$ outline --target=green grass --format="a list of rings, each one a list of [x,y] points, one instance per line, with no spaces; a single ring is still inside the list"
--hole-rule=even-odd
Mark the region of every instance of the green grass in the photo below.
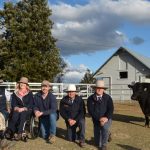
[[[115,104],[115,109],[112,126],[111,128],[112,136],[113,140],[109,143],[108,144],[108,149],[111,150],[150,150],[150,128],[145,128],[144,125],[144,117],[138,104],[137,103],[133,103],[129,102],[131,103],[119,103]],[[12,148],[10,149],[15,150],[47,150],[51,149],[56,150],[78,150],[82,149],[87,150],[97,150],[97,149],[93,144],[93,127],[91,119],[92,118],[86,117],[86,148],[81,148],[75,143],[71,143],[66,140],[65,137],[66,130],[64,121],[61,117],[57,123],[58,128],[57,133],[56,143],[52,144],[46,143],[43,139],[39,138],[32,140],[29,139],[28,142],[16,142],[16,145]]]

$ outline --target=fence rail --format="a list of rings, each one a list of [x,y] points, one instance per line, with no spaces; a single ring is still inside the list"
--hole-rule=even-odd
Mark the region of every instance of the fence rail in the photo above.
[[[113,100],[130,100],[130,99],[132,92],[128,87],[127,84],[122,85],[116,84],[111,84],[113,85],[109,85],[108,90],[107,88],[106,93],[110,94],[112,96]],[[57,96],[55,97],[58,99],[62,99],[66,94],[65,90],[67,87],[69,83],[51,83],[52,87],[52,93]],[[84,100],[85,99],[86,100],[94,91],[92,87],[93,84],[75,84],[77,88],[78,92],[78,95],[82,96]],[[16,82],[5,82],[1,84],[0,85],[0,89],[5,89],[5,91],[7,91],[11,93],[15,90]],[[41,83],[29,83],[30,88],[33,93],[34,94],[40,90],[41,88]]]

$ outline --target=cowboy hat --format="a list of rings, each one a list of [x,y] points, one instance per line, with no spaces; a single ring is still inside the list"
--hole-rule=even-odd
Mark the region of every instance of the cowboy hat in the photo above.
[[[107,89],[109,87],[106,87],[103,80],[97,80],[95,85],[92,87],[95,88]]]
[[[19,82],[18,80],[18,83],[23,83],[28,85],[28,78],[26,77],[21,77]]]
[[[64,91],[69,92],[73,91],[71,92],[77,92],[77,90],[75,84],[69,84],[66,90]]]
[[[50,82],[47,80],[43,80],[41,84],[41,86],[50,86]]]

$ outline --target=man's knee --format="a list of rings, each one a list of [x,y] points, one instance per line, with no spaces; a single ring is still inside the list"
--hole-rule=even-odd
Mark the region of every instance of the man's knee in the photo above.
[[[56,121],[57,117],[57,114],[55,113],[51,113],[50,116],[50,120],[52,121]]]
[[[84,127],[85,127],[85,119],[81,119],[78,121],[78,125]]]

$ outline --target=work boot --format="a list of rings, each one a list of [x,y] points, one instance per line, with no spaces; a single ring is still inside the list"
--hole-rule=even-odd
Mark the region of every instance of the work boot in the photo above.
[[[49,142],[52,144],[56,142],[56,138],[55,135],[50,135],[49,138]]]
[[[80,140],[79,145],[80,147],[84,148],[86,146],[85,142],[81,141]]]
[[[102,146],[102,150],[107,150],[107,147],[106,146]]]
[[[4,137],[9,140],[12,140],[14,136],[13,130],[12,132],[10,129],[6,129],[6,131],[4,133]]]
[[[19,134],[15,134],[14,138],[15,138],[16,141],[18,141],[22,139],[22,134],[20,132]]]
[[[102,146],[101,148],[100,146],[98,150],[107,150],[107,147],[106,146]]]

